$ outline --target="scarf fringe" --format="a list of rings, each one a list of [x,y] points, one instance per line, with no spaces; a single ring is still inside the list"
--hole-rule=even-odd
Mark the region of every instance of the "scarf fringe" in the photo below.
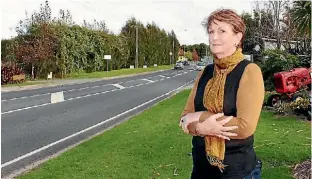
[[[221,160],[218,158],[214,156],[211,156],[207,155],[207,159],[212,166],[217,166],[221,172],[222,174],[223,172],[223,171],[227,165],[224,165],[222,160]]]

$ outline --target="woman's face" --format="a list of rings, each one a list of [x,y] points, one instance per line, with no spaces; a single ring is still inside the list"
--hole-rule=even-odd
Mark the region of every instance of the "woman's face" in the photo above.
[[[236,35],[233,31],[233,26],[230,24],[223,22],[215,20],[209,25],[208,31],[209,35],[209,40],[210,48],[213,54],[217,56],[218,58],[222,58],[228,56],[229,56],[234,53],[236,49],[235,45],[238,45],[242,37],[242,33],[237,33]]]

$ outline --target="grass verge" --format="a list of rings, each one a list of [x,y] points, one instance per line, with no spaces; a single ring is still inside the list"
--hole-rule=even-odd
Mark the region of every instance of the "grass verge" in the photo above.
[[[100,78],[109,77],[126,75],[137,74],[147,72],[151,72],[160,70],[164,70],[171,69],[172,67],[168,65],[164,65],[166,66],[160,66],[154,67],[154,66],[146,68],[127,69],[123,69],[110,71],[106,72],[107,71],[88,73],[82,72],[69,74],[67,78],[69,79],[73,78],[72,79],[80,78],[78,79],[85,78]]]
[[[1,85],[1,87],[5,87],[3,88],[7,87],[22,86],[28,86],[33,85],[44,84],[48,82],[42,82],[30,81],[26,81],[24,82],[12,84]]]
[[[24,175],[17,177],[21,179],[83,179],[88,178],[97,179],[135,179],[142,178],[152,179],[156,178],[162,179],[175,178],[184,179],[189,178],[192,167],[192,159],[188,154],[191,150],[191,137],[183,133],[178,126],[178,118],[184,106],[190,90],[186,90],[179,93],[173,97],[158,104],[126,122],[66,152],[60,156],[45,163],[39,167]],[[275,179],[280,178],[287,179],[291,179],[291,167],[300,162],[310,158],[310,123],[291,117],[276,118],[273,113],[266,111],[262,111],[261,118],[255,136],[255,146],[257,154],[262,160],[264,164],[263,171],[263,179]]]

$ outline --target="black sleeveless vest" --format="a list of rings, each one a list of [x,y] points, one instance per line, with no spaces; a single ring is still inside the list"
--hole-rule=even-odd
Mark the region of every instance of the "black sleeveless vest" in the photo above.
[[[192,149],[193,157],[193,162],[194,166],[193,173],[196,169],[197,173],[204,172],[209,172],[209,179],[242,179],[252,171],[256,164],[256,155],[253,148],[254,137],[253,135],[245,139],[231,139],[230,141],[226,140],[225,143],[225,155],[224,164],[227,165],[223,171],[223,173],[216,167],[210,165],[205,156],[205,145],[204,138],[199,136],[194,136],[192,140],[193,150]],[[223,111],[226,116],[232,116],[236,117],[237,115],[236,101],[238,88],[239,88],[239,83],[245,68],[251,62],[247,60],[243,60],[228,74],[226,79],[224,93],[224,100]],[[213,77],[214,66],[213,64],[207,66],[204,70],[202,75],[198,82],[198,86],[195,97],[194,101],[195,111],[207,111],[203,104],[203,98],[205,87],[208,81]],[[200,177],[192,177],[192,179],[201,179],[203,175],[197,175]]]

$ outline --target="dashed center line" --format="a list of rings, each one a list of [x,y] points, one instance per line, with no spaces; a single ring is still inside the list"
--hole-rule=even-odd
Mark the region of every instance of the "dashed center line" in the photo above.
[[[143,79],[141,80],[147,81],[151,83],[156,82],[148,79],[143,78],[145,79]]]
[[[111,84],[114,86],[120,89],[124,89],[126,87],[119,85],[121,84]]]

